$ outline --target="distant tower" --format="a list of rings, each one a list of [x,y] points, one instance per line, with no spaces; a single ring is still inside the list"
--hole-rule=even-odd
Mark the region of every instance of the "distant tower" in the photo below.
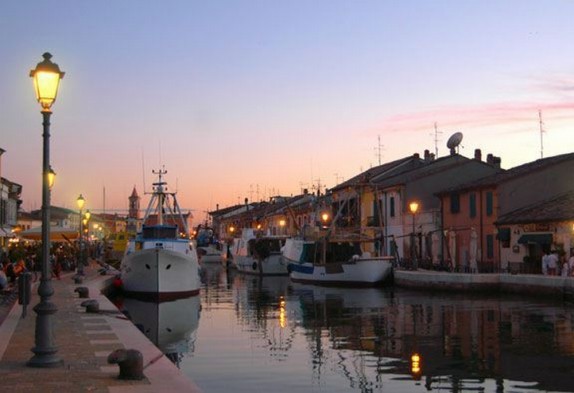
[[[136,219],[136,220],[140,219],[140,198],[137,193],[135,186],[134,187],[131,195],[129,198],[129,210],[128,217],[131,218]]]

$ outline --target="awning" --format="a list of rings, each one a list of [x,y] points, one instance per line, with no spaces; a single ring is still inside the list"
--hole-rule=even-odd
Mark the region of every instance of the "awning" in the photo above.
[[[521,244],[531,244],[548,245],[552,244],[553,237],[552,234],[524,234],[518,239],[518,243]]]
[[[4,226],[0,226],[0,237],[14,237],[14,234],[11,227]]]
[[[63,241],[74,240],[78,238],[78,230],[73,228],[67,228],[56,226],[52,226],[50,229],[50,241]],[[31,240],[41,240],[42,234],[42,227],[40,226],[24,231],[20,233],[20,237]]]

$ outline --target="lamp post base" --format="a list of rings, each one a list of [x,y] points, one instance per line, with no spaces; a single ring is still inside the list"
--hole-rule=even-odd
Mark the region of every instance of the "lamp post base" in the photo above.
[[[31,350],[35,355],[27,362],[27,366],[39,368],[54,368],[63,366],[63,360],[57,356],[58,348],[54,343],[52,325],[52,317],[57,311],[57,306],[53,303],[49,302],[48,298],[53,294],[53,290],[48,280],[42,279],[39,290],[41,297],[41,301],[33,309],[36,314],[35,339],[35,346]]]

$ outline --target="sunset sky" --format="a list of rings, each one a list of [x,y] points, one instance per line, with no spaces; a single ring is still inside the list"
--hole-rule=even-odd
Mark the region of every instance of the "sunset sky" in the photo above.
[[[504,169],[541,158],[538,110],[542,111],[544,126],[543,153],[545,157],[574,151],[574,1],[349,1],[242,1],[35,1],[7,1],[0,3],[0,49],[2,64],[0,75],[0,147],[6,150],[2,160],[2,176],[23,185],[23,210],[41,208],[42,119],[29,74],[47,50],[65,74],[52,114],[51,163],[58,176],[52,194],[52,204],[75,209],[75,201],[80,192],[86,199],[86,208],[101,211],[106,188],[105,210],[125,209],[134,184],[140,194],[153,183],[152,170],[164,164],[172,191],[177,188],[180,205],[201,219],[203,212],[249,199],[265,199],[274,194],[290,195],[318,185],[330,187],[378,163],[377,148],[380,135],[382,162],[437,148],[439,156],[447,155],[446,140],[456,131],[464,134],[460,153],[472,158],[475,147],[501,157]],[[440,132],[435,146],[434,122]]]

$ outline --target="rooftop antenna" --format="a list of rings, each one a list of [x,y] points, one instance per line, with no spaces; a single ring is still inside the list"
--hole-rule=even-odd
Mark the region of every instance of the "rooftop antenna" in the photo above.
[[[336,185],[340,184],[339,183],[339,179],[343,180],[344,178],[343,176],[339,176],[339,174],[338,173],[334,173],[334,175],[336,179]]]
[[[463,134],[460,132],[456,132],[449,138],[447,142],[447,146],[450,150],[450,154],[453,155],[458,154],[459,146],[463,138]]]
[[[544,128],[544,123],[542,119],[542,113],[540,109],[539,110],[538,112],[539,116],[539,125],[540,131],[539,129],[540,135],[540,148],[541,160],[544,156],[543,155],[543,135],[545,131]]]
[[[437,122],[434,122],[434,133],[435,151],[435,157],[439,158],[438,157],[438,144],[439,140],[438,138],[439,134],[442,134],[442,132],[438,130]]]
[[[378,135],[378,143],[376,149],[375,147],[377,158],[378,156],[378,163],[379,167],[381,165],[382,155],[382,149],[385,147],[381,143],[380,135]]]

